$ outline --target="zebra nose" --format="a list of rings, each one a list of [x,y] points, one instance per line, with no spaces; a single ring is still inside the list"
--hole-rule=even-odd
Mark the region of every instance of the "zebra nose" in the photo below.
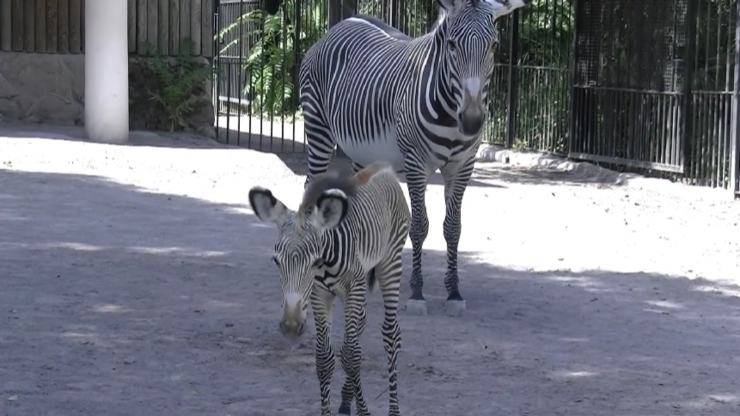
[[[291,338],[295,338],[299,337],[304,333],[305,329],[305,323],[294,320],[285,319],[280,322],[279,327],[282,334]]]
[[[475,135],[479,133],[483,125],[484,119],[484,113],[480,110],[469,110],[462,113],[460,119],[460,129],[463,134],[470,136]]]

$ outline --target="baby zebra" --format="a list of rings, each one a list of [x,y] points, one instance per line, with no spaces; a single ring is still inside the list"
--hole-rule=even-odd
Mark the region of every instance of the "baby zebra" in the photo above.
[[[388,360],[389,382],[389,415],[399,415],[397,392],[397,356],[401,342],[398,322],[399,288],[402,275],[402,250],[407,236],[410,213],[398,180],[390,166],[374,164],[350,177],[326,176],[317,178],[307,188],[297,213],[290,210],[267,189],[254,188],[249,192],[250,205],[261,220],[274,222],[280,231],[273,259],[280,271],[283,296],[283,315],[280,327],[284,334],[295,338],[303,332],[309,298],[313,310],[316,329],[316,366],[320,387],[322,416],[330,415],[330,387],[334,364],[334,355],[330,342],[331,311],[335,297],[340,296],[344,301],[345,334],[341,354],[341,362],[346,374],[339,414],[350,414],[351,401],[355,398],[358,415],[368,415],[369,411],[362,392],[360,376],[361,350],[359,340],[366,324],[366,300],[368,291],[376,280],[384,300],[385,317],[382,328],[383,341]]]

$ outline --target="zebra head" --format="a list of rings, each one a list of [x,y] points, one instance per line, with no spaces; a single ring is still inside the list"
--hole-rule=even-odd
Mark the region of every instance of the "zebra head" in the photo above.
[[[494,51],[498,41],[498,33],[494,24],[497,19],[510,13],[529,2],[529,0],[439,0],[441,11],[437,30],[438,44],[442,45],[441,55],[447,69],[448,93],[453,102],[451,110],[455,111],[460,132],[467,136],[474,136],[479,133],[485,121],[486,115],[485,103],[487,96],[488,85],[494,68]]]
[[[250,189],[249,198],[251,207],[260,220],[275,223],[279,232],[278,240],[274,247],[273,261],[279,270],[283,297],[283,315],[279,326],[282,333],[292,338],[298,338],[305,330],[306,314],[315,277],[324,274],[320,271],[324,268],[322,256],[322,234],[338,225],[346,214],[348,206],[348,197],[341,189],[329,189],[322,192],[311,206],[302,206],[298,213],[289,209],[272,195],[270,190],[258,187]]]

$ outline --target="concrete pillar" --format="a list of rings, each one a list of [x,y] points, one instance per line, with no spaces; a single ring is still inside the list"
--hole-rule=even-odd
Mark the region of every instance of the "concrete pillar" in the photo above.
[[[114,143],[127,142],[129,133],[128,88],[128,51],[127,28],[127,0],[96,0],[85,2],[85,123],[88,136],[91,140]]]

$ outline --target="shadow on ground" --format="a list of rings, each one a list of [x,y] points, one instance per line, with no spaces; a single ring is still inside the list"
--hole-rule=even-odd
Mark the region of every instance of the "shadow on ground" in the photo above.
[[[278,276],[269,259],[275,232],[236,207],[164,194],[154,194],[97,177],[0,171],[0,320],[0,407],[6,414],[179,414],[310,415],[318,413],[318,389],[315,377],[310,333],[298,344],[288,344],[276,330],[280,309]],[[400,360],[401,405],[406,415],[479,415],[502,414],[555,415],[736,415],[740,410],[740,298],[731,295],[737,288],[675,276],[612,273],[608,271],[563,272],[532,272],[511,270],[486,263],[484,254],[467,253],[460,263],[468,310],[463,318],[447,318],[442,311],[444,252],[426,251],[424,260],[430,316],[402,315],[403,351]],[[374,414],[385,413],[385,360],[379,333],[382,314],[378,293],[371,295],[368,328],[363,338],[365,391]],[[342,372],[337,364],[333,399],[337,405]],[[336,312],[334,338],[338,344],[342,325]]]

